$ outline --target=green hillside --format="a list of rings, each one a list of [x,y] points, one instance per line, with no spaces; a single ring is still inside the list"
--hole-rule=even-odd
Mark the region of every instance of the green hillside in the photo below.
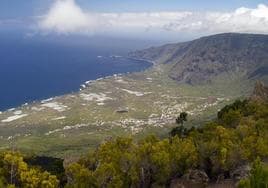
[[[154,135],[150,135],[137,140],[129,136],[123,136],[108,139],[96,148],[95,151],[90,152],[79,159],[75,158],[71,158],[65,160],[65,169],[64,171],[62,161],[52,158],[41,158],[29,156],[24,159],[22,155],[16,151],[5,151],[0,154],[0,185],[12,187],[52,188],[63,187],[71,188],[102,187],[188,187],[238,187],[265,188],[268,184],[268,168],[264,162],[268,157],[268,105],[267,101],[268,91],[262,84],[258,83],[255,88],[253,93],[249,99],[243,100],[236,100],[233,104],[227,105],[218,112],[215,120],[208,122],[197,128],[191,127],[189,123],[183,125],[178,121],[177,127],[172,130],[169,137],[162,139]],[[186,114],[183,119],[187,121],[189,116]]]

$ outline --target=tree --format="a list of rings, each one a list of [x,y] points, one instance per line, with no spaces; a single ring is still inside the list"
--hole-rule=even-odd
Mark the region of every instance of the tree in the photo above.
[[[98,149],[95,154],[97,158],[98,165],[95,172],[96,177],[99,184],[104,185],[110,186],[114,185],[114,186],[122,184],[123,187],[129,187],[137,178],[134,170],[136,159],[135,153],[136,149],[136,146],[131,138],[124,138],[118,137],[117,139],[109,141],[101,145]]]
[[[181,125],[182,127],[185,120],[186,122],[187,120],[187,116],[189,115],[185,112],[184,112],[180,113],[180,114],[176,119],[176,123]]]
[[[176,123],[180,126],[175,127],[171,130],[170,135],[172,137],[177,135],[180,136],[185,136],[185,134],[187,131],[187,130],[183,125],[185,120],[186,122],[187,120],[187,116],[189,115],[185,112],[182,112],[176,119]]]
[[[27,169],[27,165],[23,160],[23,158],[19,152],[9,151],[4,154],[3,163],[4,161],[4,167],[6,171],[9,175],[9,183],[12,184],[17,184],[19,181],[20,172],[28,170]]]
[[[138,171],[140,179],[139,183],[139,187],[151,187],[153,183],[156,183],[161,184],[165,183],[168,178],[170,174],[170,159],[168,151],[169,151],[169,142],[170,141],[166,140],[161,141],[154,136],[148,136],[143,140],[139,143],[137,151],[138,161],[138,163],[137,163],[139,171]]]
[[[74,163],[69,166],[68,166],[66,170],[66,174],[68,179],[68,183],[66,186],[66,188],[92,188],[97,187],[97,183],[92,171],[77,163]]]
[[[172,178],[173,177],[175,177],[179,175],[183,175],[186,171],[192,168],[196,167],[198,160],[198,152],[196,147],[194,144],[193,140],[190,138],[180,138],[176,136],[172,138],[171,137],[171,141],[169,145],[170,165]]]
[[[7,181],[13,186],[31,188],[57,188],[59,183],[56,176],[52,175],[51,174],[47,172],[43,172],[39,169],[37,168],[29,167],[27,163],[25,162],[24,161],[22,155],[18,152],[13,151],[9,151],[5,153],[4,154],[2,159],[3,161],[3,168],[9,180]]]

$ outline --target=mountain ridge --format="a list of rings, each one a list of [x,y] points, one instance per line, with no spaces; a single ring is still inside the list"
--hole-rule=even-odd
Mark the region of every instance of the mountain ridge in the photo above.
[[[154,61],[158,64],[170,64],[170,67],[167,73],[169,77],[181,83],[186,83],[194,85],[204,83],[209,83],[215,77],[223,73],[232,72],[236,74],[240,74],[245,76],[245,79],[250,79],[255,80],[259,79],[267,83],[267,78],[261,78],[268,75],[268,54],[266,53],[268,50],[268,35],[256,34],[225,33],[204,37],[187,42],[171,44],[167,44],[159,47],[153,47],[143,50],[132,52],[128,55],[131,57],[137,57]]]

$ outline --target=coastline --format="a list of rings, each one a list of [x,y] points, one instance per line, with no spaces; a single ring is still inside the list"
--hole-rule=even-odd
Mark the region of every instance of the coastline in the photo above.
[[[155,61],[149,60],[147,59],[137,58],[126,56],[127,57],[123,56],[119,56],[116,58],[120,57],[118,58],[124,58],[137,61],[146,62],[152,65],[148,67],[143,70],[130,72],[123,73],[119,73],[103,77],[97,78],[98,79],[88,80],[86,81],[81,84],[80,83],[80,88],[78,92],[84,90],[82,89],[86,89],[91,84],[104,79],[108,79],[119,76],[125,76],[129,74],[138,73],[140,73],[144,71],[154,67],[156,65],[157,65]]]
[[[125,58],[139,61],[144,61],[149,63],[153,65],[151,66],[153,66],[157,65],[156,61],[145,59],[141,58],[137,58],[128,56]],[[151,68],[151,67],[150,66],[150,68]]]
[[[142,72],[155,66],[155,62],[146,59],[130,57],[128,56],[120,56],[121,57],[119,58],[124,58],[130,60],[144,62],[151,64],[149,66],[141,70],[137,71],[134,70],[130,72],[116,73],[107,76],[99,77],[95,78],[97,79],[88,80],[77,85],[80,86],[76,89],[69,92],[64,93],[59,95],[50,95],[50,96],[38,99],[28,100],[30,101],[25,101],[21,104],[19,105],[9,107],[11,108],[1,109],[0,111],[0,115],[4,113],[4,112],[8,112],[13,111],[18,108],[32,104],[38,103],[39,102],[43,103],[45,101],[50,100],[63,96],[70,94],[77,93],[85,89],[91,84],[104,79],[108,79],[112,78],[116,76],[123,76],[134,73]],[[116,58],[120,57],[119,56],[117,57]]]

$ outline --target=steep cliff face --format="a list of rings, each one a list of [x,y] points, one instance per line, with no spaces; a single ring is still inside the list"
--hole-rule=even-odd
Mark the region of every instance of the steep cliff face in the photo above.
[[[205,37],[193,41],[175,44],[170,44],[163,46],[135,52],[129,55],[155,61],[160,64],[165,64],[170,63],[172,65],[168,73],[167,73],[171,78],[181,82],[192,84],[197,84],[205,82],[209,82],[216,76],[223,73],[232,72],[238,74],[245,74],[247,79],[259,79],[268,75],[268,35],[240,34],[229,33],[225,34],[222,34]]]
[[[168,44],[163,46],[157,47],[153,47],[146,49],[129,53],[130,58],[131,57],[145,59],[152,61],[155,61],[156,64],[164,64],[172,62],[176,60],[177,61],[182,58],[185,53],[188,49],[191,42],[187,42],[183,43],[173,44]]]

